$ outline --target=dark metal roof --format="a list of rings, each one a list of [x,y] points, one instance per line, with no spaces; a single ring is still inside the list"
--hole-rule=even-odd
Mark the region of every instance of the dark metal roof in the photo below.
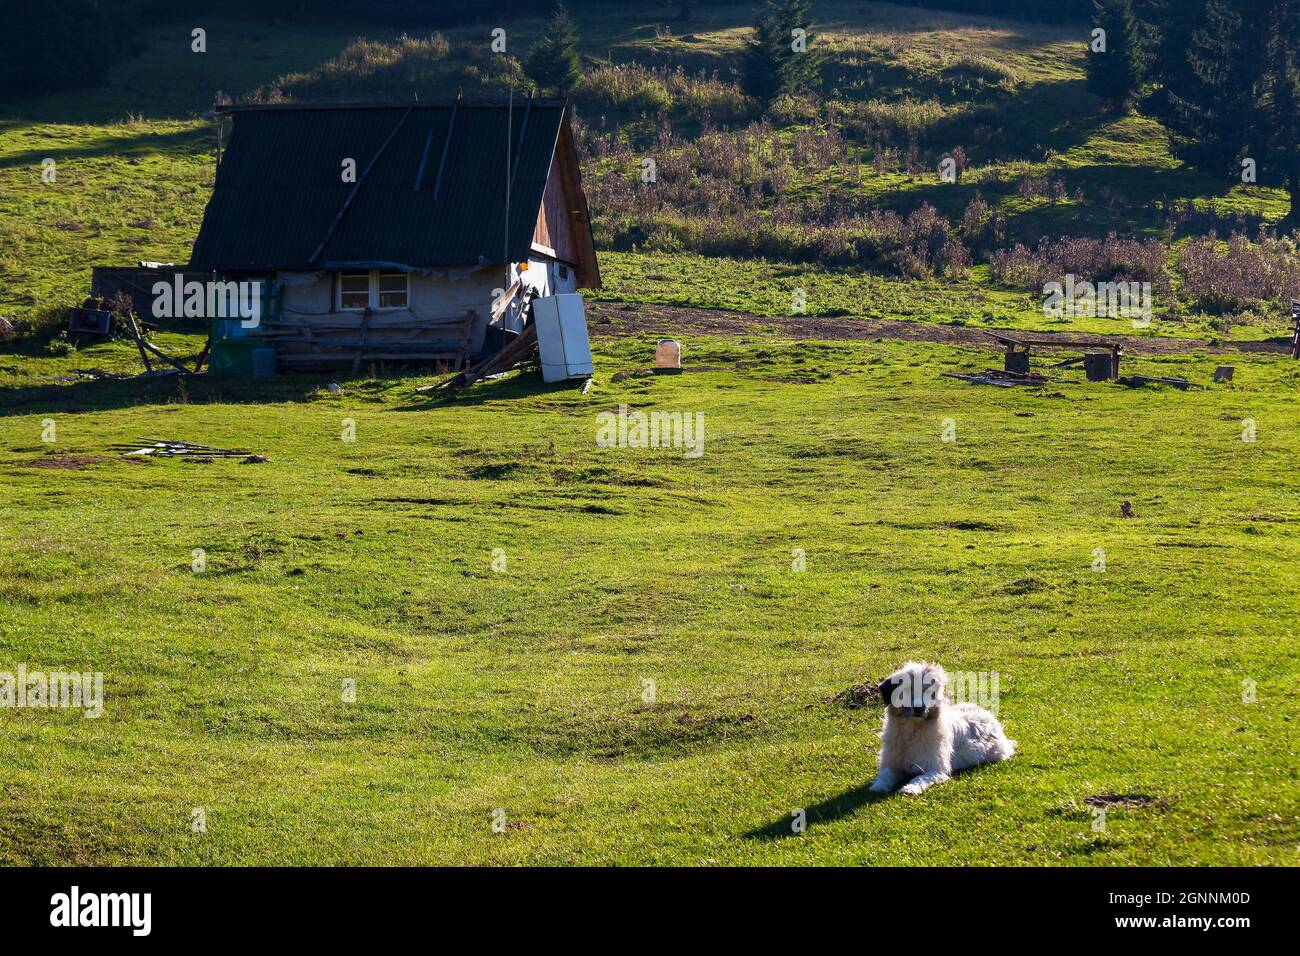
[[[513,165],[508,256],[505,249],[506,105],[298,106],[231,108],[233,128],[188,266],[196,270],[320,269],[334,264],[382,261],[420,267],[498,263],[527,258],[565,107],[563,100],[516,100],[511,115],[510,145]],[[356,160],[357,183],[342,182],[343,159]]]

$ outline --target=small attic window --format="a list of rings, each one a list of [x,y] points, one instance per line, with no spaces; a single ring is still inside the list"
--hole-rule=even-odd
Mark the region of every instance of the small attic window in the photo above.
[[[337,308],[342,311],[359,311],[369,308],[373,310],[387,310],[406,309],[409,305],[409,273],[394,271],[370,270],[366,271],[345,271],[339,273]]]

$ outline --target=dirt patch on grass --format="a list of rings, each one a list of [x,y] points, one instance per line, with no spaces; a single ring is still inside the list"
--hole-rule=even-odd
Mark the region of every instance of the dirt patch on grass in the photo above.
[[[25,467],[59,470],[78,470],[99,462],[117,460],[112,456],[88,455],[65,455],[61,456],[49,456],[20,463]]]
[[[770,333],[796,339],[843,340],[864,340],[880,338],[980,347],[999,352],[1003,350],[986,332],[1028,335],[1041,340],[1078,340],[1079,332],[1027,332],[1008,329],[984,329],[919,322],[828,316],[762,316],[739,312],[644,303],[587,303],[590,333],[597,336],[651,333],[664,336],[687,334],[727,336]],[[1126,355],[1184,354],[1197,349],[1208,349],[1211,353],[1258,352],[1286,353],[1289,344],[1281,342],[1239,342],[1213,346],[1201,339],[1148,336],[1085,336],[1123,344]]]
[[[863,683],[854,685],[837,694],[832,698],[833,702],[850,709],[862,709],[882,706],[882,700],[877,684]]]

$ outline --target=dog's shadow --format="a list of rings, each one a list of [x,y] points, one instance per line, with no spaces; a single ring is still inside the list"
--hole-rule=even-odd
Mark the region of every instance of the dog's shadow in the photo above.
[[[897,796],[897,790],[889,792],[874,792],[869,789],[871,781],[869,780],[861,785],[805,809],[804,823],[809,827],[819,823],[827,823],[851,815],[864,805],[877,803]],[[748,839],[771,840],[797,835],[801,832],[795,825],[797,821],[795,815],[791,814],[743,834]]]
[[[815,823],[827,823],[850,815],[864,805],[878,803],[889,799],[902,797],[901,788],[908,780],[903,780],[890,792],[874,792],[869,789],[872,781],[869,780],[861,785],[805,809],[804,821],[809,828]],[[792,814],[776,820],[762,827],[744,833],[746,839],[776,839],[800,834],[794,825],[797,818]],[[964,769],[953,774],[953,779],[972,777],[988,771],[994,764],[986,764]]]

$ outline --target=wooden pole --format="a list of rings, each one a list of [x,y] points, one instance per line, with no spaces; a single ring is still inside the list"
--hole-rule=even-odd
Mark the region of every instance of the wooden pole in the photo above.
[[[513,100],[513,86],[510,90],[507,118],[505,185],[505,220],[503,232],[503,263],[505,270],[504,286],[509,287],[511,283],[511,269],[509,249],[511,167],[512,169],[511,151]]]
[[[126,315],[128,326],[136,343],[141,357],[147,371],[152,371],[153,369],[146,352],[145,345],[133,313],[128,311]]]

